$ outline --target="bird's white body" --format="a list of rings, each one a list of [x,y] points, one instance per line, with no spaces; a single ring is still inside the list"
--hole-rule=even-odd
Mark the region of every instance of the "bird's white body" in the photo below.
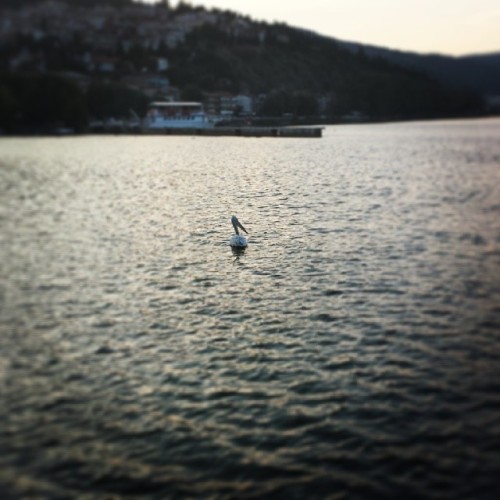
[[[236,234],[231,237],[229,245],[232,247],[242,248],[247,247],[247,240],[243,235],[236,235]]]

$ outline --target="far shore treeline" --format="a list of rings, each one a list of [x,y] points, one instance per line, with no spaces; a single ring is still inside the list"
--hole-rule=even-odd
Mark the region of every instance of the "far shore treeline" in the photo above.
[[[131,109],[139,116],[144,117],[150,99],[138,90],[119,83],[107,82],[97,82],[90,84],[86,90],[81,89],[76,83],[67,78],[52,74],[2,74],[0,78],[0,128],[7,133],[30,133],[42,131],[50,132],[65,127],[80,133],[87,130],[90,117],[97,119],[118,118],[130,118]]]
[[[481,115],[485,113],[481,94],[473,89],[448,85],[417,69],[398,65],[385,58],[369,55],[363,48],[351,49],[336,40],[281,24],[258,23],[232,12],[213,10],[216,21],[193,27],[175,46],[164,43],[149,45],[128,42],[118,33],[105,54],[99,54],[79,36],[74,35],[61,42],[54,33],[43,37],[24,32],[12,37],[0,46],[0,130],[4,133],[30,133],[66,127],[77,132],[87,131],[91,120],[122,119],[145,116],[149,102],[160,98],[126,82],[127,76],[154,73],[164,77],[172,88],[178,89],[178,99],[202,101],[208,92],[251,96],[257,103],[252,113],[253,118],[287,118],[290,123],[338,123],[355,114],[367,121],[419,119]],[[173,26],[180,17],[206,10],[182,2],[173,10],[164,1],[154,6],[134,3],[128,0],[103,0],[99,2],[71,2],[67,1],[67,8],[91,9],[106,4],[108,8],[119,10],[132,5],[137,9],[168,9],[162,14]],[[95,58],[105,56],[114,60],[114,68],[104,74],[95,69],[90,71],[82,62],[82,54]],[[24,52],[36,54],[38,66],[28,63],[12,67],[12,62]],[[0,0],[0,8],[13,9],[16,2]],[[160,59],[168,61],[168,67],[158,69],[155,62]],[[75,76],[84,76],[86,81],[84,86]],[[25,5],[33,5],[42,0],[31,0]],[[111,29],[107,37],[116,36]],[[43,60],[43,70],[38,69]]]

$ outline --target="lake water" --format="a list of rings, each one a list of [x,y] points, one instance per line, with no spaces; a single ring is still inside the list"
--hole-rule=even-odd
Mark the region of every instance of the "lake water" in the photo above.
[[[0,493],[3,498],[113,498],[122,496],[224,498],[499,498],[500,483],[500,120],[486,120],[327,127],[321,139],[170,137],[89,137],[0,139]],[[237,254],[229,246],[232,213],[249,229],[248,249]]]

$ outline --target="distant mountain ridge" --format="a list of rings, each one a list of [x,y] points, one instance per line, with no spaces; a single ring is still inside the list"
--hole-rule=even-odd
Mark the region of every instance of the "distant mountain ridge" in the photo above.
[[[487,54],[473,54],[459,57],[449,56],[445,54],[423,54],[415,52],[405,51],[338,39],[334,37],[328,37],[302,27],[288,26],[282,22],[277,26],[285,26],[290,29],[308,33],[312,38],[329,39],[333,42],[354,52],[362,50],[369,57],[381,58],[399,66],[423,72],[447,86],[469,89],[484,95],[500,95],[500,51]],[[147,5],[135,0],[63,0],[70,5],[89,6],[106,5],[116,8],[133,5]],[[29,5],[42,4],[45,0],[0,0],[0,8],[19,9]],[[181,1],[177,9],[190,10],[204,10],[204,7],[197,7]],[[230,13],[255,24],[267,24],[254,21],[236,12]],[[168,1],[158,0],[157,5],[169,5]],[[150,3],[147,7],[151,7]]]
[[[423,54],[397,50],[351,42],[337,41],[352,51],[363,50],[369,57],[381,57],[395,64],[425,72],[447,86],[458,88],[468,88],[484,95],[500,95],[500,52],[455,57],[439,54]]]
[[[363,51],[367,56],[385,59],[391,63],[402,67],[424,72],[444,85],[453,87],[470,89],[483,95],[500,95],[500,51],[486,54],[473,54],[465,56],[456,57],[443,54],[424,54],[408,51],[404,51],[350,41],[346,41],[333,37],[328,37],[302,27],[288,26],[282,22],[277,26],[284,26],[290,29],[307,33],[313,38],[329,39],[333,42],[354,52]],[[71,5],[87,6],[106,5],[116,8],[133,5],[142,5],[138,0],[60,0]],[[0,0],[0,8],[20,9],[24,6],[43,3],[47,0]],[[195,10],[204,9],[181,1],[178,8]],[[248,22],[249,17],[235,12],[230,13]],[[157,5],[169,5],[168,1],[158,0]],[[249,20],[255,24],[262,24],[255,21]]]

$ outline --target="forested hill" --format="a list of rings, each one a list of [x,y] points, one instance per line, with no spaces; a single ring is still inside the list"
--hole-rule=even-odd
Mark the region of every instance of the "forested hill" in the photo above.
[[[361,49],[370,57],[378,57],[403,67],[411,68],[425,73],[447,86],[458,88],[467,88],[486,96],[500,95],[500,52],[488,54],[480,54],[455,57],[438,54],[421,54],[390,49],[347,42],[339,42],[344,46],[355,53]]]
[[[314,100],[322,99],[328,103],[326,115],[339,116],[355,111],[372,118],[401,118],[438,116],[475,112],[480,106],[478,95],[470,91],[445,86],[423,72],[395,64],[382,57],[368,56],[362,48],[354,52],[334,40],[316,34],[282,25],[252,25],[253,29],[242,33],[228,31],[225,24],[204,25],[190,33],[183,45],[168,54],[171,65],[172,82],[195,96],[202,90],[222,90],[266,95],[264,110],[268,115],[289,111],[301,112],[290,104],[294,97],[305,107]]]
[[[355,46],[305,30],[284,25],[259,22],[231,11],[209,10],[182,2],[172,9],[166,0],[153,5],[123,0],[0,0],[0,15],[3,19],[0,31],[0,70],[7,76],[0,80],[0,105],[9,111],[0,117],[6,130],[11,116],[25,117],[39,106],[35,85],[21,81],[49,75],[78,75],[81,115],[79,123],[84,123],[86,117],[124,116],[132,110],[142,116],[148,100],[167,98],[175,88],[178,98],[205,101],[212,95],[243,96],[252,101],[252,113],[258,116],[276,117],[280,116],[305,117],[310,121],[335,122],[352,116],[368,120],[428,118],[479,114],[483,112],[481,91],[470,86],[452,85],[425,68],[388,57],[386,52],[378,53],[362,46]],[[71,115],[69,103],[79,95],[75,89],[65,92],[64,117]],[[51,96],[51,105],[39,110],[37,121],[56,108],[58,96]],[[146,87],[156,77],[157,93]],[[50,95],[50,82],[44,84]],[[29,109],[20,109],[29,103]]]

